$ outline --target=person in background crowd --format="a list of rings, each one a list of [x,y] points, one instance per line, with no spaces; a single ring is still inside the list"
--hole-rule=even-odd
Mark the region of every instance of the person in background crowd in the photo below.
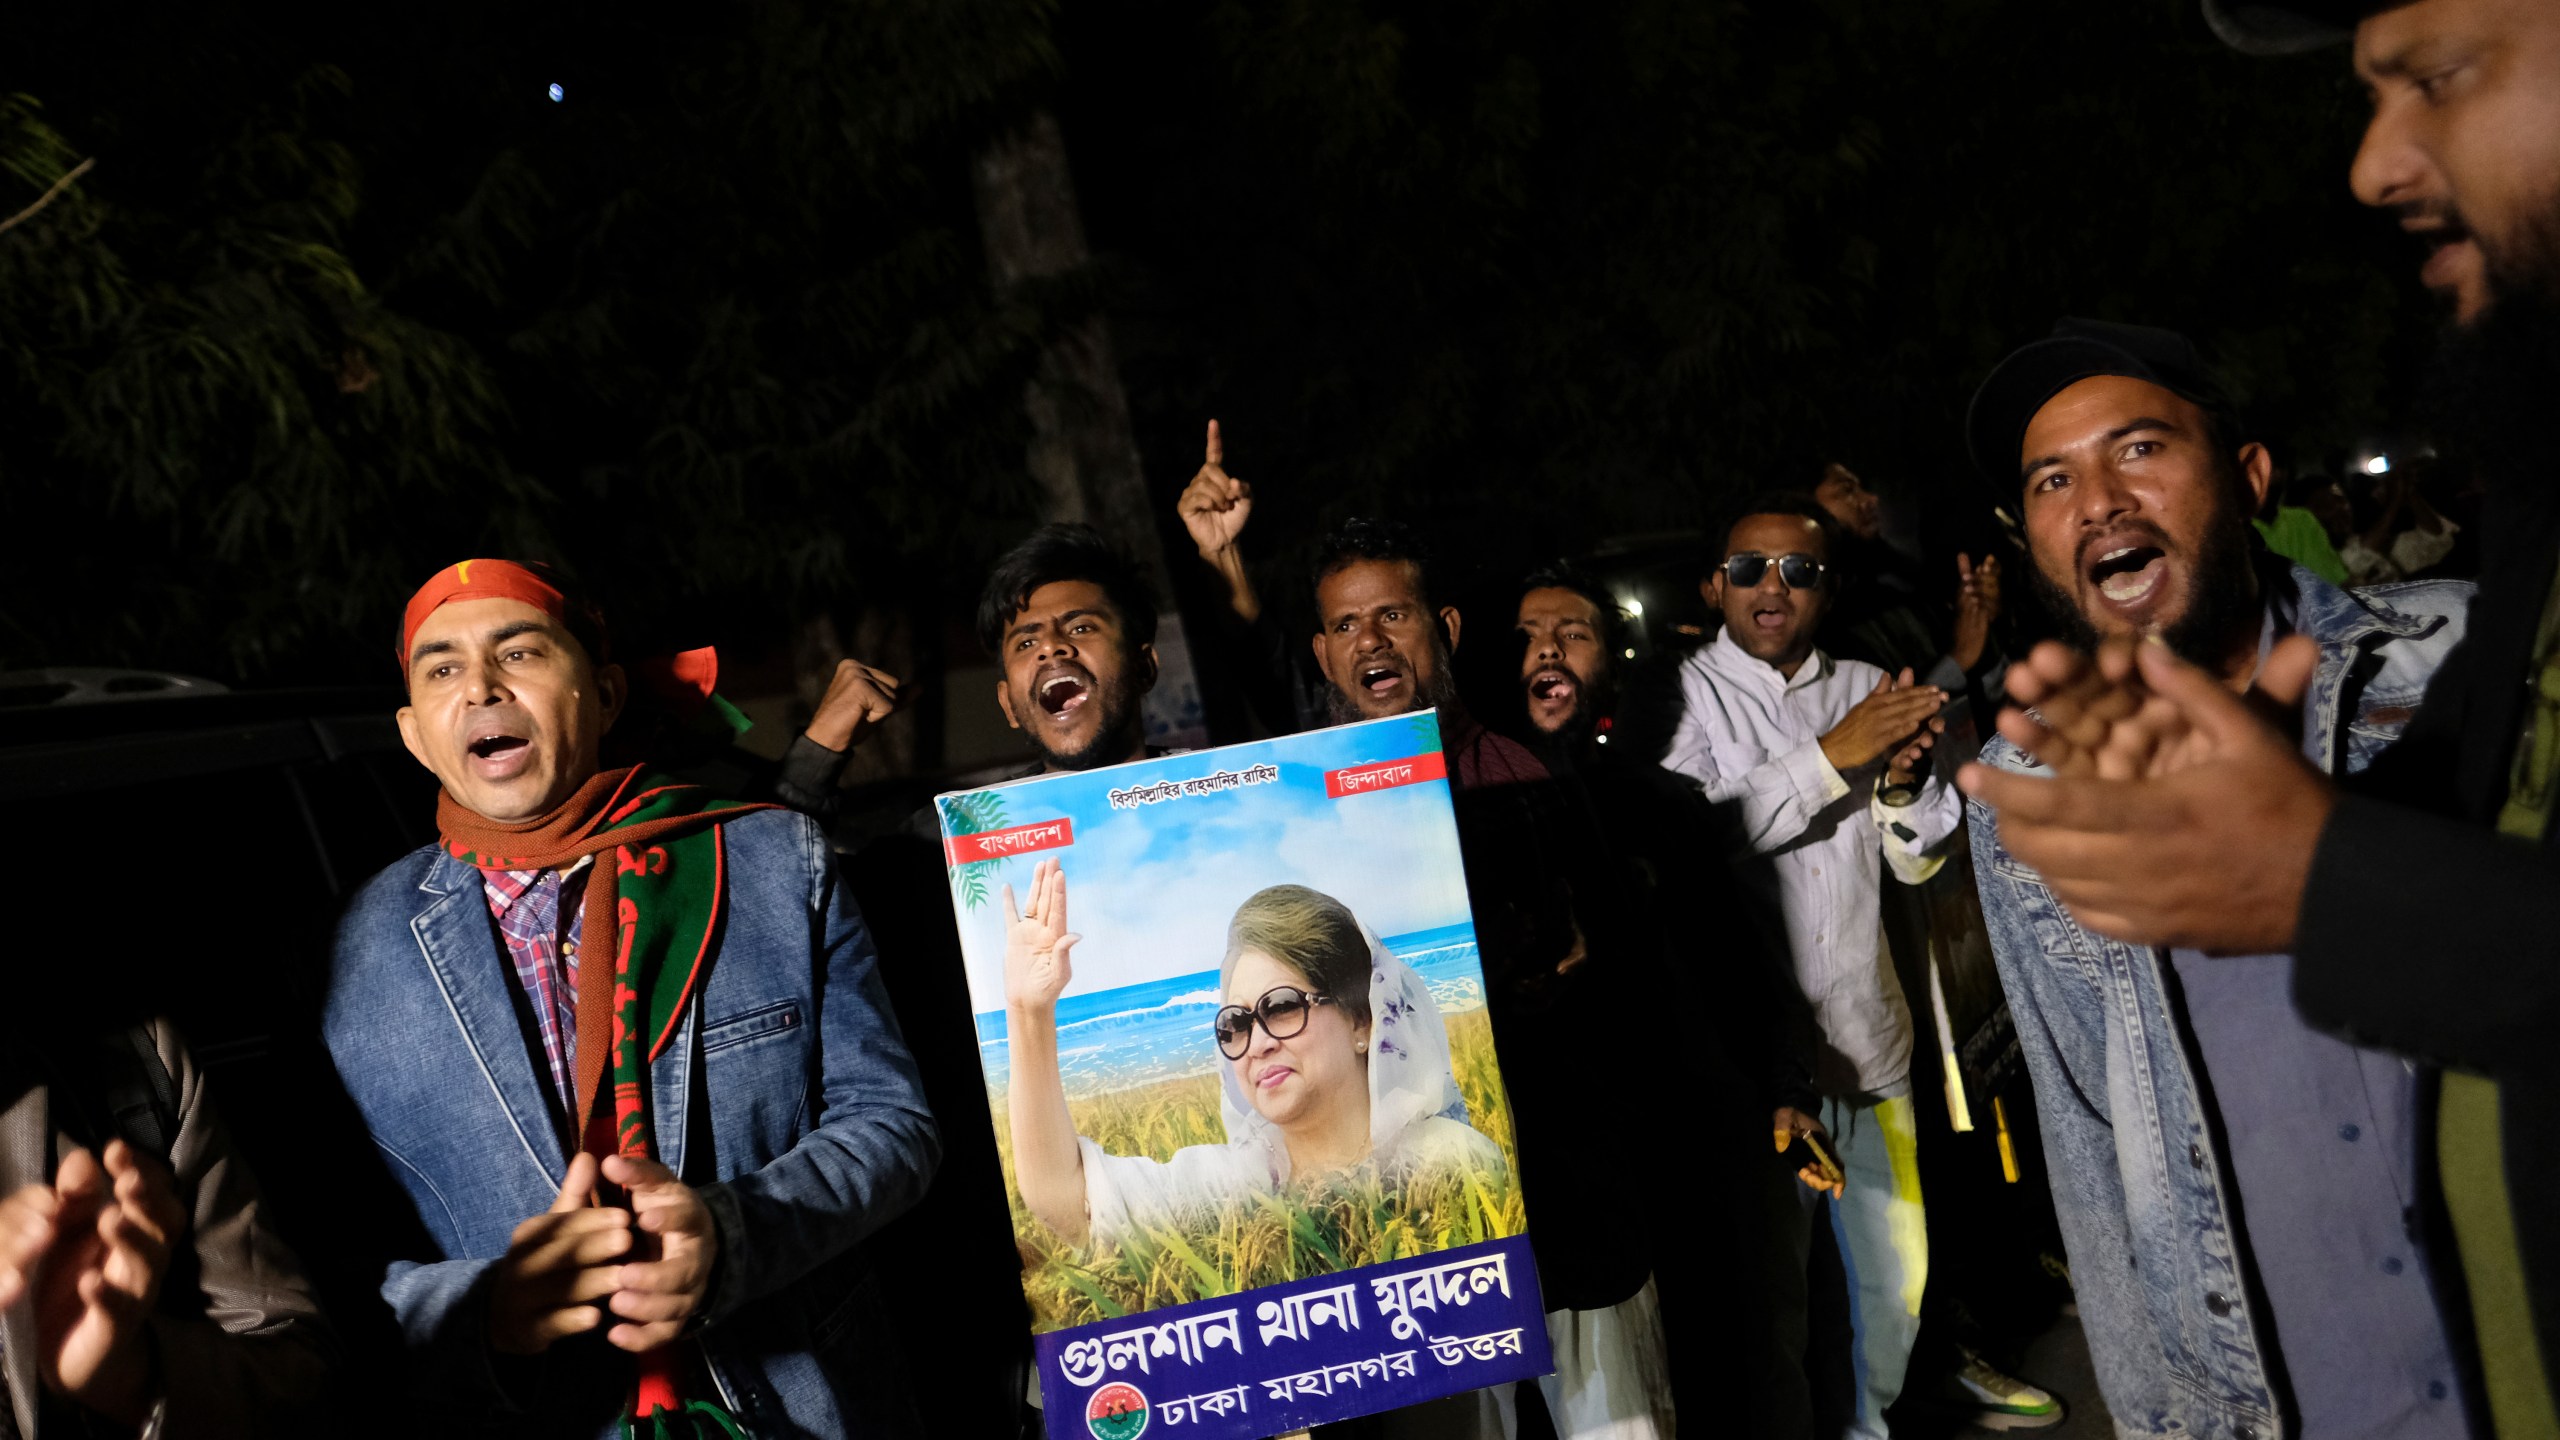
[[[1564,1440],[1649,1440],[1674,1433],[1674,1405],[1646,1227],[1625,1224],[1623,1203],[1642,1144],[1624,1097],[1641,1085],[1628,1050],[1607,1040],[1627,1012],[1611,1002],[1647,958],[1608,939],[1615,917],[1575,902],[1609,887],[1587,815],[1528,748],[1482,725],[1458,694],[1453,666],[1463,618],[1434,588],[1430,551],[1402,524],[1357,518],[1338,523],[1320,543],[1313,577],[1318,626],[1310,647],[1319,685],[1303,688],[1242,562],[1238,542],[1251,513],[1252,487],[1224,471],[1220,438],[1213,424],[1206,461],[1177,504],[1203,559],[1225,582],[1240,629],[1231,635],[1241,677],[1264,686],[1256,707],[1267,723],[1312,711],[1341,724],[1434,710],[1454,798],[1488,1000],[1512,1105],[1517,1149],[1557,1372],[1536,1384],[1540,1400]],[[1394,1418],[1416,1435],[1454,1424],[1467,1433],[1517,1436],[1521,1423],[1512,1386]]]
[[[868,1247],[917,1326],[946,1337],[939,1412],[957,1433],[1010,1434],[1029,1421],[1024,1404],[1035,1388],[1011,1217],[990,1116],[959,941],[948,899],[939,818],[928,804],[896,831],[865,844],[847,866],[850,882],[884,956],[883,979],[917,1060],[926,1096],[946,1135],[946,1160],[924,1202],[896,1221]],[[1091,526],[1062,524],[1038,528],[998,560],[981,590],[977,638],[1004,671],[994,701],[1037,756],[1014,777],[1096,768],[1146,757],[1143,704],[1158,675],[1153,643],[1157,608],[1138,569]],[[794,809],[831,821],[850,752],[914,694],[900,679],[856,659],[846,659],[809,725],[788,751],[775,795]]]
[[[1626,622],[1615,601],[1595,581],[1562,563],[1535,570],[1523,579],[1514,622],[1522,647],[1520,676],[1528,724],[1561,758],[1595,757],[1617,700],[1617,658]]]
[[[1664,764],[1702,785],[1739,851],[1771,858],[1759,899],[1786,942],[1800,990],[1814,1009],[1819,1043],[1814,1078],[1848,1183],[1829,1209],[1834,1238],[1851,1271],[1850,1311],[1857,1355],[1854,1434],[1883,1437],[1917,1334],[1928,1263],[1909,1078],[1914,1029],[1882,925],[1881,861],[1908,885],[1933,874],[1958,821],[1958,800],[1940,778],[1913,775],[1934,738],[1946,692],[1861,662],[1833,660],[1813,644],[1829,600],[1830,520],[1810,495],[1774,495],[1752,503],[1723,531],[1720,565],[1701,587],[1726,622],[1719,636],[1682,665],[1683,714]],[[2043,1392],[2024,1387],[1985,1400],[2037,1419],[2058,1407]]]
[[[1453,668],[1463,617],[1435,591],[1430,552],[1415,533],[1397,523],[1354,518],[1333,527],[1318,549],[1313,586],[1319,628],[1311,643],[1330,715],[1340,724],[1435,709],[1456,805],[1471,904],[1514,1121],[1520,1167],[1558,1373],[1536,1384],[1559,1436],[1643,1440],[1674,1434],[1674,1403],[1652,1269],[1655,1236],[1625,1221],[1624,1199],[1636,1182],[1644,1141],[1625,1096],[1641,1092],[1644,1076],[1628,1049],[1607,1039],[1640,1005],[1660,962],[1620,935],[1629,915],[1602,899],[1614,889],[1587,816],[1530,750],[1484,726],[1457,695]],[[1506,1387],[1482,1393],[1481,1430],[1513,1438],[1520,1429],[1514,1399]]]
[[[2251,523],[2268,551],[2306,569],[2334,587],[2358,582],[2345,561],[2341,549],[2348,531],[2345,497],[2327,476],[2303,476],[2269,492],[2275,502]]]
[[[396,715],[404,744],[441,783],[439,838],[373,878],[351,903],[338,934],[322,1034],[348,1092],[415,1205],[434,1252],[394,1264],[382,1287],[408,1341],[418,1405],[462,1431],[614,1436],[633,1420],[831,1436],[909,1433],[916,1412],[853,1245],[921,1195],[936,1163],[937,1133],[879,986],[874,948],[816,824],[776,807],[722,803],[634,768],[602,770],[599,751],[626,698],[601,617],[549,572],[483,558],[438,571],[407,604],[398,637],[409,702]]]
[[[2248,49],[2293,50],[2353,36],[2353,64],[2374,105],[2349,181],[2361,201],[2390,210],[2430,253],[2420,276],[2453,310],[2439,374],[2437,436],[2485,481],[2479,590],[2464,643],[2439,671],[2399,744],[2343,786],[2303,759],[2294,738],[2202,670],[2157,645],[2116,646],[2091,659],[2060,645],[2038,647],[2011,692],[2041,715],[2004,714],[2001,731],[2056,772],[2046,779],[1970,767],[1963,783],[1998,816],[2003,842],[2087,928],[2134,943],[2242,955],[2292,952],[2294,1001],[2309,1020],[2362,1042],[2445,1065],[2435,1122],[2436,1174],[2420,1203],[2442,1207],[2457,1243],[2493,1421],[2501,1437],[2560,1435],[2550,1384],[2560,1330],[2560,1066],[2548,1019],[2560,1003],[2560,949],[2548,902],[2560,880],[2549,821],[2560,796],[2560,629],[2549,622],[2560,560],[2560,498],[2543,418],[2560,374],[2560,7],[2509,0],[2210,0],[2205,13],[2225,38]],[[2317,643],[2296,635],[2270,654],[2256,687],[2267,704],[2291,714],[2317,668]]]
[[[1024,735],[1040,759],[1021,774],[1088,769],[1144,757],[1144,701],[1158,677],[1154,646],[1157,612],[1139,571],[1097,529],[1076,523],[1041,527],[1001,558],[991,573],[976,616],[978,640],[1004,671],[994,698],[1009,727]],[[775,790],[783,804],[826,820],[839,809],[838,783],[852,748],[912,697],[897,677],[854,657],[842,660],[812,720],[788,750]]]
[[[2280,490],[2316,520],[2346,578],[2329,584],[2351,584],[2361,590],[2369,584],[2390,584],[2396,579],[2406,579],[2383,551],[2391,547],[2391,529],[2378,527],[2379,515],[2361,515],[2343,486],[2323,474],[2305,474],[2286,483]],[[2325,580],[2328,576],[2308,561],[2293,561]],[[2266,539],[2266,520],[2258,520],[2258,536]],[[2391,508],[2391,521],[2399,517],[2399,504]],[[2268,542],[2268,551],[2282,552]]]
[[[2330,536],[2352,585],[2390,584],[2419,576],[2440,564],[2454,550],[2461,527],[2430,505],[2404,467],[2360,479],[2352,491],[2324,475],[2305,485],[2301,503],[2314,512]]]
[[[1812,1423],[1805,1380],[1807,1219],[1793,1192],[1797,1183],[1837,1193],[1837,1182],[1809,1163],[1793,1174],[1758,1150],[1766,1135],[1782,1155],[1806,1132],[1822,1134],[1799,1025],[1792,977],[1747,919],[1729,861],[1706,839],[1712,820],[1697,792],[1630,747],[1608,743],[1626,622],[1612,597],[1593,579],[1561,562],[1533,570],[1521,582],[1515,617],[1520,697],[1534,748],[1549,768],[1576,781],[1593,810],[1591,828],[1605,862],[1595,873],[1614,884],[1601,903],[1580,907],[1615,924],[1606,950],[1657,959],[1637,982],[1621,986],[1621,1003],[1665,1004],[1699,1020],[1678,1050],[1651,1051],[1659,1093],[1692,1093],[1703,1135],[1687,1162],[1653,1175],[1648,1223],[1687,1230],[1697,1243],[1660,1247],[1655,1269],[1680,1410],[1693,1415],[1719,1414],[1730,1431],[1755,1435],[1804,1435]]]
[[[1917,1027],[1937,1043],[1916,1046],[1914,1124],[1929,1137],[1928,1183],[1939,1188],[1944,1223],[1930,1237],[1941,1283],[1927,1289],[1905,1389],[1914,1402],[1938,1410],[1972,1408],[1981,1422],[2012,1428],[2061,1423],[2063,1409],[2031,1399],[2034,1389],[2006,1375],[1983,1356],[1993,1338],[1981,1317],[2011,1311],[2020,1270],[2058,1251],[2039,1215],[2021,1226],[1997,1152],[1957,1138],[1955,1111],[1936,1099],[1949,1085],[1968,1086],[1962,1056],[2005,1024],[1995,1012],[1966,1033],[1952,1033],[1958,1012],[1922,1014]],[[1852,470],[1836,462],[1827,467],[1813,494],[1834,523],[1830,594],[1816,645],[1837,658],[1864,661],[1890,673],[1905,669],[1949,695],[1930,762],[1948,773],[1975,754],[1989,716],[1995,714],[2007,661],[1997,633],[2003,610],[2003,565],[1998,555],[1956,553],[1953,607],[1934,602],[1923,568],[1884,536],[1881,502]],[[1912,994],[1963,993],[1967,978],[1991,984],[1974,877],[1965,847],[1952,846],[1939,867],[1921,883],[1884,888],[1881,912],[1886,941]],[[1996,1111],[1999,1096],[1974,1094],[1972,1111]]]
[[[1203,465],[1177,500],[1177,513],[1225,603],[1220,613],[1221,624],[1204,659],[1244,695],[1249,715],[1271,734],[1292,734],[1334,723],[1336,695],[1319,665],[1262,602],[1244,562],[1239,542],[1254,509],[1253,485],[1225,470],[1222,432],[1217,420],[1208,421]]]
[[[194,1061],[169,1024],[160,1020],[95,1037],[49,1013],[41,1032],[25,1011],[0,1026],[0,1438],[38,1440],[114,1433],[182,1437],[315,1433],[335,1346],[297,1258],[269,1226],[253,1176],[235,1151]]]
[[[2291,1004],[2291,957],[2224,958],[2106,939],[2068,924],[2039,876],[2004,849],[1996,816],[1976,803],[1971,831],[1985,910],[2053,1162],[2050,1171],[2094,1362],[2118,1428],[2325,1437],[2460,1437],[2469,1433],[2458,1360],[2434,1296],[2430,1250],[2406,1225],[2406,1197],[2416,1193],[2419,1083],[2397,1055],[2355,1047],[2311,1028]],[[2268,451],[2249,442],[2185,337],[2143,327],[2068,321],[2000,363],[1979,389],[1968,424],[1977,463],[2001,502],[2023,516],[2035,585],[2076,643],[2152,634],[2234,691],[2248,687],[2275,638],[2301,634],[2320,646],[2319,669],[2303,714],[2304,755],[2321,770],[2359,771],[2398,736],[2444,656],[2461,640],[2469,585],[2434,581],[2369,595],[2339,590],[2304,565],[2285,566],[2253,544],[2247,520],[2271,482]],[[1993,739],[1985,763],[2029,775],[2041,768],[2009,740]]]
[[[1748,924],[1713,928],[1666,924],[1672,912],[1740,916],[1741,897],[1729,884],[1734,867],[1699,840],[1711,819],[1697,804],[1696,792],[1647,759],[1602,743],[1614,700],[1624,617],[1596,581],[1562,562],[1533,570],[1522,582],[1515,623],[1522,647],[1521,680],[1528,724],[1545,741],[1535,751],[1550,768],[1581,779],[1596,810],[1599,833],[1615,840],[1622,869],[1649,892],[1636,904],[1669,932],[1654,943],[1675,951],[1667,973],[1700,993],[1700,1013],[1738,1018],[1718,1033],[1774,1116],[1772,1131],[1782,1152],[1802,1133],[1822,1134],[1807,1056],[1772,1020],[1793,1008],[1783,997],[1793,987]],[[1836,1188],[1816,1167],[1806,1166],[1798,1178],[1814,1188]],[[1677,895],[1659,890],[1677,876]]]
[[[1831,653],[1893,670],[1909,667],[1924,682],[1957,697],[1988,684],[1987,698],[1997,699],[1997,674],[2004,663],[1993,633],[2000,611],[2000,565],[1997,556],[1956,555],[1957,583],[1952,617],[1922,604],[1925,584],[1906,557],[1883,537],[1881,501],[1854,471],[1836,461],[1827,466],[1812,495],[1834,522],[1834,536],[1842,542],[1836,568],[1856,578],[1826,614]]]

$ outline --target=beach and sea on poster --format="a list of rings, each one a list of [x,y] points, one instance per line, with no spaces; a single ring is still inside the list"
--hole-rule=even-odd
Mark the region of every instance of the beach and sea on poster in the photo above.
[[[1436,724],[1429,712],[939,797],[947,864],[1034,1328],[1048,1433],[1059,1440],[1127,1440],[1151,1432],[1246,1440],[1550,1372],[1549,1352]],[[1458,1149],[1484,1158],[1455,1166],[1356,1165],[1319,1180],[1250,1187],[1210,1207],[1071,1245],[1028,1211],[1017,1183],[1007,1101],[1014,1068],[1005,1001],[1006,887],[1026,900],[1041,861],[1058,862],[1071,898],[1072,978],[1055,1003],[1056,1062],[1077,1136],[1101,1153],[1165,1162],[1194,1147],[1234,1146],[1221,1111],[1222,1059],[1211,1028],[1223,997],[1219,971],[1238,906],[1270,886],[1304,886],[1344,905],[1386,952],[1371,973],[1396,976],[1421,1006],[1385,1001],[1373,1025],[1429,1007],[1448,1038],[1446,1060],[1432,1065],[1453,1098],[1428,1125],[1471,1127]],[[1373,1029],[1384,1050],[1399,1052],[1392,1029]]]

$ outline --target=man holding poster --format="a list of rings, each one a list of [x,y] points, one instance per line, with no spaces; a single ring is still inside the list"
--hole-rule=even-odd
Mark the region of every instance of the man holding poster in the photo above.
[[[1476,909],[1491,1009],[1508,1060],[1521,1154],[1540,1213],[1536,1250],[1558,1372],[1538,1383],[1545,1406],[1566,1440],[1649,1440],[1673,1430],[1669,1365],[1652,1277],[1654,1226],[1630,1222],[1629,1204],[1645,1178],[1629,1169],[1633,1117],[1625,1097],[1645,1091],[1637,1066],[1608,1038],[1650,969],[1640,947],[1612,943],[1616,907],[1590,898],[1618,891],[1588,805],[1559,783],[1532,751],[1474,720],[1458,697],[1453,663],[1463,617],[1434,587],[1430,551],[1411,529],[1391,521],[1348,519],[1324,537],[1312,578],[1318,620],[1308,677],[1291,662],[1281,629],[1259,602],[1237,547],[1254,498],[1251,486],[1224,471],[1221,438],[1213,422],[1206,461],[1177,504],[1202,560],[1225,583],[1240,632],[1230,635],[1266,723],[1285,726],[1292,714],[1343,723],[1436,710],[1443,736],[1441,760],[1455,795],[1469,891]],[[1481,1427],[1508,1436],[1519,1427],[1510,1387],[1487,1392]],[[1751,1415],[1790,1413],[1791,1400],[1747,1393],[1739,1403]]]
[[[1156,1426],[1202,1436],[1261,1437],[1509,1382],[1550,1369],[1539,1290],[1435,717],[1424,714],[1084,772],[1054,773],[939,800],[954,902],[1035,1332],[1047,1422],[1053,1437],[1132,1436]]]
[[[1000,1300],[1018,1285],[1020,1268],[989,1124],[962,960],[948,907],[940,897],[944,862],[938,814],[925,806],[904,828],[864,845],[846,871],[884,956],[883,979],[917,1060],[927,1098],[946,1135],[945,1164],[926,1200],[872,1243],[876,1260],[915,1328],[943,1337],[937,1416],[956,1434],[1008,1433],[1022,1421],[1027,1383],[1026,1313]],[[980,593],[976,637],[1002,670],[992,701],[1031,750],[1020,774],[1077,772],[1145,757],[1144,701],[1156,681],[1156,602],[1137,568],[1089,525],[1055,524],[1038,528],[998,559]],[[840,778],[852,748],[916,692],[896,677],[847,659],[812,721],[786,757],[775,797],[825,821],[837,810]]]

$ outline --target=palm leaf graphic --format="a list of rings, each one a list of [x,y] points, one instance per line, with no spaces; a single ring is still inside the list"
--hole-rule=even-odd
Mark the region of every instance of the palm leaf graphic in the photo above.
[[[1001,829],[1005,823],[1003,798],[994,791],[980,791],[963,795],[942,797],[940,802],[946,835],[957,836]],[[973,911],[987,903],[990,886],[1002,862],[990,860],[964,863],[951,867],[955,896],[966,909]]]
[[[1441,732],[1436,713],[1415,716],[1411,723],[1415,754],[1426,754],[1439,751],[1442,747]]]

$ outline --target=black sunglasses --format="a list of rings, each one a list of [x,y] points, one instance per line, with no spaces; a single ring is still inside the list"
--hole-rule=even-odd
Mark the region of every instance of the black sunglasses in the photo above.
[[[1213,1030],[1221,1053],[1231,1060],[1242,1058],[1250,1044],[1251,1031],[1257,1021],[1273,1040],[1284,1040],[1302,1033],[1314,1006],[1335,1002],[1332,997],[1285,985],[1267,990],[1252,1007],[1230,1005],[1222,1008],[1213,1019]]]
[[[1808,554],[1791,553],[1775,559],[1781,581],[1789,590],[1808,590],[1818,587],[1827,567],[1823,562]],[[1754,552],[1742,552],[1726,557],[1721,566],[1729,584],[1745,588],[1759,586],[1773,558]]]

